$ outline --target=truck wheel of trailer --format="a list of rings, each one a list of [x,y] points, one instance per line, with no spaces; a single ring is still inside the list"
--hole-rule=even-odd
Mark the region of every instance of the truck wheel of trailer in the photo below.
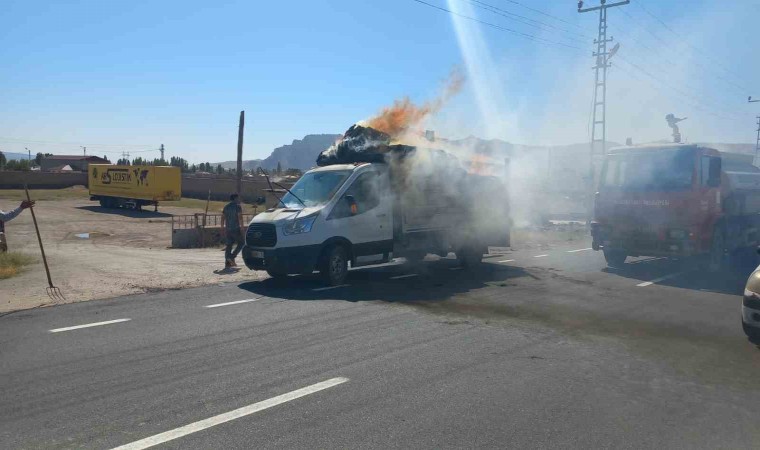
[[[347,275],[348,267],[348,252],[343,245],[336,244],[326,249],[320,262],[320,273],[325,282],[333,286],[339,285],[343,283]]]
[[[617,267],[622,266],[627,258],[627,256],[625,252],[621,250],[604,249],[603,253],[608,266],[613,267]]]

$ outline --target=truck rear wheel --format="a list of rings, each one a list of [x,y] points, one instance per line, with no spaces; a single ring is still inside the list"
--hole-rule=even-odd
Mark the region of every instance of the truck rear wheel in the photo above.
[[[483,253],[482,249],[475,247],[465,247],[456,253],[457,258],[462,266],[468,268],[477,267],[482,261]]]
[[[320,273],[325,282],[332,286],[342,285],[345,280],[348,270],[348,251],[341,245],[334,245],[325,252],[320,263]]]
[[[622,266],[625,262],[627,256],[625,252],[621,250],[604,249],[603,253],[608,266],[613,267],[618,267]]]

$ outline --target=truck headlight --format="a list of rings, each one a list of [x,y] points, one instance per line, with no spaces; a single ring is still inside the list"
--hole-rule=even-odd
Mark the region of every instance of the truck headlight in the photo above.
[[[318,215],[318,213],[305,217],[296,219],[286,224],[283,228],[283,234],[288,235],[306,233],[310,232],[315,221]]]

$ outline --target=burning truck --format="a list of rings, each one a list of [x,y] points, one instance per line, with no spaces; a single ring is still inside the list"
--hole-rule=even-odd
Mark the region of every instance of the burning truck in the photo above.
[[[329,285],[343,284],[348,268],[387,262],[396,257],[403,257],[411,261],[420,261],[428,254],[447,255],[453,252],[464,267],[477,267],[490,246],[509,246],[510,226],[507,184],[508,161],[496,162],[484,155],[458,155],[454,152],[427,147],[431,142],[420,139],[416,146],[395,143],[390,134],[370,127],[354,124],[342,139],[318,156],[316,168],[309,171],[279,199],[277,206],[254,217],[247,230],[243,258],[247,267],[253,270],[265,270],[273,277],[283,277],[289,274],[310,274],[317,270]]]

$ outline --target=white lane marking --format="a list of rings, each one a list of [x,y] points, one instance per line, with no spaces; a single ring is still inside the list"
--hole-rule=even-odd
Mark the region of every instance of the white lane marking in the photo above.
[[[548,256],[548,254],[541,254],[543,255],[538,255],[532,256],[535,258],[539,258]]]
[[[256,298],[254,299],[249,299],[234,301],[223,303],[208,305],[203,306],[206,308],[213,308],[239,304],[252,302],[260,300],[260,298]]]
[[[676,277],[685,273],[685,271],[681,271],[683,272],[679,272],[667,275],[645,282],[640,283],[635,286],[639,287],[646,287],[659,282]]]
[[[585,248],[581,249],[571,250],[567,251],[567,253],[574,253],[584,251],[592,250],[592,248]]]
[[[327,287],[315,288],[311,290],[315,292],[324,291],[344,287],[351,286],[348,284],[341,284],[343,285],[329,286]]]
[[[349,381],[349,378],[337,377],[302,388],[265,400],[199,421],[115,448],[114,450],[142,450],[222,424],[237,419],[241,418],[266,409],[330,388]]]
[[[402,275],[391,277],[389,278],[393,280],[414,277],[416,277],[420,274],[405,274],[407,275]]]
[[[68,331],[73,330],[86,328],[106,325],[123,322],[132,320],[128,318],[122,318],[124,319],[119,319],[107,321],[86,324],[80,325],[61,328],[53,329],[49,330],[50,333],[55,333]]]
[[[503,263],[512,262],[516,261],[513,259],[509,259],[507,260],[503,260],[497,262],[499,263]]]

